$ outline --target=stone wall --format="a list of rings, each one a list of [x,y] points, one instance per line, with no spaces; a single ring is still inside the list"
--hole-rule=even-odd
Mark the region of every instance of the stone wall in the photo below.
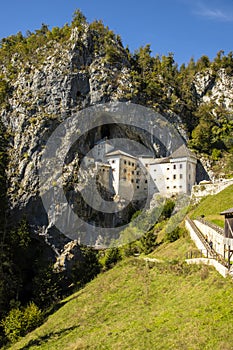
[[[228,179],[230,180],[225,180],[214,183],[204,183],[204,182],[198,185],[193,186],[191,195],[192,199],[200,199],[208,195],[214,195],[220,192],[229,186],[233,184],[233,179]]]
[[[197,258],[193,259],[186,259],[186,262],[189,264],[203,264],[213,266],[225,279],[229,274],[229,273],[228,269],[221,264],[217,261],[214,259],[200,258]]]
[[[215,230],[209,226],[206,225],[198,220],[194,220],[194,222],[195,224],[202,233],[203,235],[207,237],[208,241],[212,241],[213,243],[213,248],[216,252],[224,257],[224,248],[230,246],[232,250],[233,248],[233,239],[227,238],[226,238]],[[233,261],[233,257],[232,256],[231,261]]]
[[[185,226],[189,233],[191,238],[194,242],[196,245],[198,249],[202,251],[203,255],[207,256],[207,251],[204,245],[201,241],[188,221],[186,219],[185,224]]]

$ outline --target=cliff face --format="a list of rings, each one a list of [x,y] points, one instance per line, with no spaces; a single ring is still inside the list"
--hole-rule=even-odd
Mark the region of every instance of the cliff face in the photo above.
[[[119,54],[116,65],[106,60],[106,51],[100,47],[97,51],[94,46],[93,31],[86,24],[81,32],[74,28],[68,41],[64,43],[50,42],[36,50],[33,59],[25,62],[16,53],[11,59],[11,65],[17,73],[12,80],[8,78],[7,70],[3,65],[10,88],[6,106],[1,109],[1,118],[10,135],[9,156],[9,162],[7,171],[9,207],[15,223],[25,215],[35,233],[46,234],[47,243],[60,250],[67,241],[55,228],[50,226],[50,220],[42,204],[39,191],[39,169],[41,158],[44,152],[48,138],[59,125],[69,117],[75,115],[77,111],[96,104],[124,100],[127,93],[131,93],[132,87],[130,72],[130,66],[126,52],[117,40],[111,38],[111,43]],[[79,143],[73,147],[73,153],[64,168],[64,174],[67,196],[84,220],[92,220],[96,216],[84,202],[73,193],[74,188],[69,185],[70,180],[75,181],[73,171],[78,164],[80,160],[93,145],[107,134],[112,137],[120,137],[124,136],[143,139],[148,144],[146,137],[138,134],[132,135],[132,131],[125,128],[113,126],[107,129],[103,127],[96,128],[92,133],[81,139]],[[99,221],[106,226],[112,226],[111,217],[107,218],[99,217]],[[91,188],[91,183],[86,179],[85,170],[81,175],[84,186]],[[130,208],[124,215],[130,215]],[[52,234],[48,236],[47,226]],[[69,140],[69,130],[67,130],[67,137]],[[102,189],[103,194],[106,189]]]
[[[204,72],[197,73],[193,82],[194,92],[199,103],[208,103],[212,101],[216,102],[218,105],[222,105],[228,109],[232,111],[233,107],[233,79],[232,75],[227,74],[226,69],[222,68],[215,73],[210,68]]]
[[[30,59],[24,61],[21,56],[16,53],[11,58],[10,66],[14,73],[12,78],[8,72],[9,68],[2,64],[2,69],[4,78],[10,86],[6,104],[2,105],[0,112],[2,120],[10,135],[9,164],[7,169],[9,205],[15,218],[20,218],[25,212],[29,220],[36,228],[48,225],[48,219],[39,196],[39,186],[38,169],[48,138],[61,122],[83,109],[93,105],[114,101],[131,101],[135,103],[141,103],[142,97],[138,80],[134,78],[135,68],[130,59],[127,51],[116,36],[108,35],[107,44],[98,47],[96,40],[97,33],[90,25],[84,24],[81,31],[77,28],[73,28],[69,39],[64,42],[52,40],[38,47]],[[213,100],[220,104],[224,103],[228,110],[232,108],[232,96],[233,78],[222,68],[217,74],[213,75],[210,70],[196,75],[191,88],[194,99],[200,104]],[[152,148],[150,141],[142,131],[129,129],[119,126],[112,126],[107,130],[102,127],[98,128],[78,145],[75,158],[70,160],[75,163],[79,161],[88,149],[97,141],[106,136],[119,137],[128,137]],[[186,140],[188,137],[183,120],[169,109],[164,110],[164,114],[177,128]],[[166,88],[166,94],[170,97],[174,89],[169,84]],[[155,97],[154,105],[158,105],[158,101]],[[159,152],[156,156],[165,155]],[[84,216],[90,215],[85,211]],[[179,99],[175,102],[179,104]]]
[[[12,135],[11,139],[9,165],[8,170],[10,207],[23,207],[28,204],[30,200],[38,194],[38,163],[48,138],[57,126],[68,117],[76,113],[77,111],[93,104],[123,99],[123,90],[130,86],[129,65],[123,48],[118,43],[114,43],[122,54],[122,61],[115,66],[105,62],[101,54],[95,55],[90,30],[87,26],[80,40],[78,30],[73,30],[70,40],[64,45],[57,43],[50,50],[46,47],[39,48],[36,53],[37,59],[42,56],[41,62],[36,61],[32,63],[23,62],[15,55],[11,61],[13,67],[17,67],[18,75],[10,81],[11,89],[11,95],[8,100],[8,107],[1,110],[2,119],[7,129]],[[46,50],[52,54],[46,55]]]

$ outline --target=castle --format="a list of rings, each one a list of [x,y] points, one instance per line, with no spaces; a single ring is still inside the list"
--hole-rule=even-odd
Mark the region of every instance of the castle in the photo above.
[[[98,175],[98,181],[107,188],[114,188],[115,195],[125,199],[132,200],[130,199],[138,200],[152,196],[157,192],[164,196],[169,196],[184,193],[189,195],[196,180],[196,171],[197,157],[184,145],[180,146],[177,150],[167,157],[161,158],[156,158],[149,156],[142,155],[137,157],[118,149],[114,149],[114,147],[109,140],[102,140],[96,144],[91,153],[85,160],[85,164],[88,168],[90,165],[94,167]]]

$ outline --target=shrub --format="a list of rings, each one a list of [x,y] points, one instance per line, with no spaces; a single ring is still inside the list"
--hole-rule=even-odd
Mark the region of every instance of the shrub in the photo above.
[[[10,342],[15,342],[19,337],[23,336],[40,325],[42,321],[42,312],[34,303],[30,303],[25,309],[16,308],[12,309],[2,322],[3,329],[5,334],[7,338]]]
[[[112,268],[116,263],[122,259],[122,257],[119,248],[115,247],[109,249],[106,254],[104,265],[105,268],[108,269]]]
[[[14,342],[15,341],[22,335],[22,331],[23,325],[22,326],[23,320],[23,313],[20,309],[16,308],[17,309],[12,309],[6,317],[2,322],[2,327],[3,325],[4,332],[7,338],[10,342]]]
[[[152,231],[154,230],[149,230],[151,231],[146,232],[141,239],[142,247],[144,253],[147,254],[151,253],[155,248],[157,244],[156,243],[157,235]]]
[[[169,242],[173,242],[179,239],[180,235],[180,229],[181,228],[177,227],[172,231],[167,232],[165,236],[165,240]]]
[[[29,332],[37,327],[41,324],[43,317],[41,310],[37,307],[37,305],[32,302],[25,308],[23,316],[24,322],[24,328],[23,332],[25,333]]]
[[[175,202],[173,200],[169,199],[167,199],[163,208],[161,216],[160,221],[166,219],[166,218],[170,218],[172,213],[175,206]]]

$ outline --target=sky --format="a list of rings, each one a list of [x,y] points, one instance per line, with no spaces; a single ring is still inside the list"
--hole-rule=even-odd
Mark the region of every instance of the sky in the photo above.
[[[96,19],[101,19],[108,27],[121,36],[124,46],[128,45],[131,52],[147,44],[151,45],[152,54],[166,55],[171,51],[174,55],[175,60],[178,64],[187,63],[192,56],[195,60],[206,54],[212,60],[219,50],[224,50],[226,54],[233,50],[232,36],[233,32],[233,0],[140,0],[67,0],[2,0],[0,16],[0,39],[21,31],[24,35],[27,30],[33,31],[40,28],[42,23],[49,25],[50,29],[55,26],[62,26],[66,23],[70,23],[75,10],[80,9],[90,23]]]

